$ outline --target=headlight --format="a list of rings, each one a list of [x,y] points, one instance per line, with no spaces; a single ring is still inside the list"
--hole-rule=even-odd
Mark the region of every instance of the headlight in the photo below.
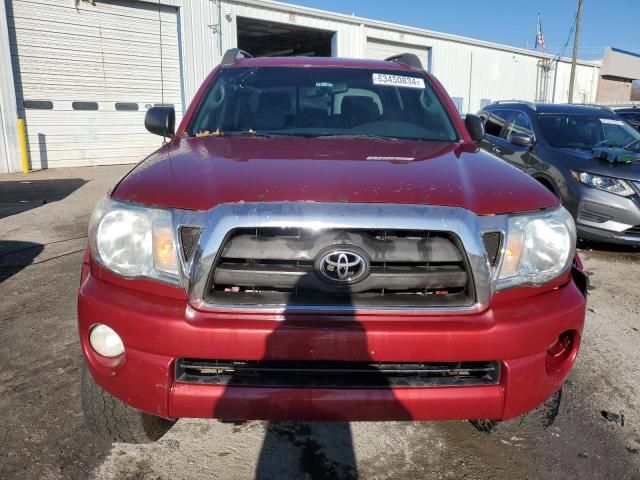
[[[576,228],[572,217],[566,209],[560,207],[550,211],[526,215],[514,215],[509,218],[507,237],[497,284],[498,289],[508,288],[518,285],[538,285],[551,281],[570,269],[575,252],[576,236]]]
[[[99,202],[93,213],[89,226],[89,239],[91,251],[94,258],[108,269],[125,277],[148,277],[175,283],[179,281],[176,248],[173,235],[172,213],[168,210],[151,208],[115,201],[108,197]]]
[[[573,171],[572,176],[579,182],[591,187],[622,196],[629,196],[635,193],[629,184],[625,180],[583,172],[577,172]]]

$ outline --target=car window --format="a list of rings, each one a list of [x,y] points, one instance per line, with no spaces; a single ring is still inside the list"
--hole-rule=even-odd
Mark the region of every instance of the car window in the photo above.
[[[417,72],[405,72],[358,68],[236,67],[222,70],[208,89],[187,129],[189,135],[229,135],[251,132],[258,134],[299,136],[380,136],[407,139],[441,141],[458,141],[459,136],[447,110],[425,76]]]
[[[505,130],[504,137],[505,138],[510,141],[511,137],[514,133],[528,135],[533,137],[533,130],[529,119],[527,115],[523,112],[514,112],[508,122]]]
[[[640,133],[625,121],[615,117],[604,117],[588,114],[538,114],[538,122],[545,138],[550,145],[557,148],[568,148],[591,149],[598,145],[623,148],[631,145],[636,152],[640,147]]]
[[[490,110],[490,116],[485,126],[485,132],[489,135],[499,137],[503,127],[505,123],[505,120],[509,113],[509,111],[503,110]]]
[[[617,115],[619,115],[636,127],[640,126],[640,113],[620,113]]]

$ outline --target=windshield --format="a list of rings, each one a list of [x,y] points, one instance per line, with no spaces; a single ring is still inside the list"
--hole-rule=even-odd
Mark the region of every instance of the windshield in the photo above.
[[[612,117],[601,117],[593,115],[559,114],[539,114],[538,120],[545,138],[552,147],[563,148],[591,149],[598,146],[607,146],[621,148],[626,148],[633,151],[640,151],[640,133],[620,118]]]
[[[439,141],[458,141],[458,134],[445,108],[424,76],[419,73],[350,68],[255,67],[223,69],[208,90],[187,129],[187,133],[192,136],[213,135],[279,135],[312,137],[325,136],[356,136]]]

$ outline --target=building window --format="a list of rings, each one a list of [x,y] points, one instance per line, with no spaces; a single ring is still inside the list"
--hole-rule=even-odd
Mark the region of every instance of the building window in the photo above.
[[[138,111],[139,107],[137,103],[129,102],[117,102],[119,103],[115,103],[115,107],[116,111]]]
[[[452,97],[452,100],[458,111],[458,112],[462,114],[463,112],[464,98],[460,97]]]
[[[49,101],[39,100],[23,100],[23,107],[26,109],[32,109],[49,110],[53,109],[53,102]]]
[[[75,101],[77,102],[72,102],[72,108],[75,110],[98,110],[98,103],[96,102],[89,102]]]

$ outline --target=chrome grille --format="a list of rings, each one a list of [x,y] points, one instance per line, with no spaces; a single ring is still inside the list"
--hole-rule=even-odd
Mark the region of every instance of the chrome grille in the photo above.
[[[306,306],[317,305],[394,307],[425,306],[471,306],[475,301],[473,282],[465,253],[457,236],[448,232],[410,230],[344,229],[316,231],[299,228],[254,228],[234,230],[227,238],[212,271],[206,301],[217,304]],[[333,249],[350,249],[366,258],[368,273],[362,281],[337,285],[322,276],[317,261]]]
[[[484,311],[488,306],[495,287],[495,269],[490,268],[489,256],[480,232],[503,232],[507,230],[508,215],[477,215],[468,210],[456,207],[420,205],[298,202],[223,203],[207,211],[174,210],[175,234],[179,236],[179,227],[185,225],[201,226],[202,230],[191,260],[187,260],[181,255],[180,273],[191,305],[197,310],[242,313],[269,312],[275,314],[290,312],[318,314],[360,312],[364,314],[390,314],[408,316],[431,314],[452,315],[465,315]],[[315,297],[323,297],[316,303],[312,297],[298,306],[290,303],[290,292],[243,292],[239,287],[221,291],[213,281],[218,263],[223,259],[222,253],[229,239],[239,232],[251,233],[257,229],[261,230],[282,229],[293,232],[298,229],[311,232],[343,231],[350,232],[375,231],[399,232],[404,231],[430,232],[430,238],[440,237],[439,233],[448,235],[462,255],[467,282],[463,293],[442,295],[442,291],[429,293],[399,292],[392,297],[385,288],[384,301],[379,301],[382,291],[358,293],[359,301],[354,302],[354,295],[341,296],[333,292],[315,292]],[[429,297],[427,302],[415,302],[421,295]],[[305,260],[292,258],[297,262],[303,267]],[[245,259],[254,253],[242,253]],[[282,294],[279,299],[272,298],[278,293]],[[403,267],[402,262],[397,262],[397,267]]]

